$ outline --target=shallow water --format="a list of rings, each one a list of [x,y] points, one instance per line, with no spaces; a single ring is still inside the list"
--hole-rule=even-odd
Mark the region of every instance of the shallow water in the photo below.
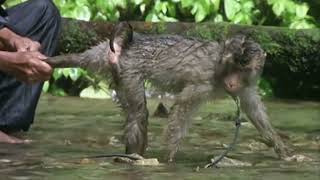
[[[241,179],[248,180],[252,179],[295,180],[305,179],[310,180],[320,180],[320,102],[265,100],[273,125],[286,136],[289,142],[293,144],[297,154],[303,154],[312,158],[315,162],[286,162],[277,159],[273,151],[261,143],[257,132],[250,123],[243,123],[240,132],[240,139],[236,149],[229,154],[231,158],[251,163],[251,167],[227,167],[208,169],[202,168],[210,159],[214,155],[218,155],[231,140],[233,136],[234,127],[231,118],[236,108],[230,99],[217,101],[216,104],[210,103],[205,104],[193,117],[193,123],[189,134],[182,144],[181,149],[177,156],[177,164],[165,164],[165,159],[166,152],[162,134],[162,130],[167,119],[150,117],[149,130],[149,145],[146,157],[151,158],[158,158],[160,162],[164,163],[160,166],[134,166],[126,164],[115,163],[110,159],[102,158],[93,160],[82,160],[89,155],[97,155],[122,152],[124,148],[120,141],[123,128],[124,119],[119,108],[109,100],[95,100],[66,97],[56,97],[45,95],[40,99],[36,117],[36,122],[28,133],[22,135],[33,140],[33,144],[25,145],[8,145],[0,144],[0,179],[26,180],[33,179],[75,179],[79,180],[112,179],[118,180],[127,179],[153,179],[157,180],[164,179]],[[148,106],[151,115],[159,101],[150,99]],[[164,100],[165,105],[171,105],[170,100]]]

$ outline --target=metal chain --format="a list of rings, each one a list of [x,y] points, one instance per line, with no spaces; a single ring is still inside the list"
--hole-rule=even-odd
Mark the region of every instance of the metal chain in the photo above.
[[[233,140],[228,147],[220,156],[216,158],[210,163],[205,166],[205,168],[208,168],[214,166],[214,167],[218,167],[217,164],[232,150],[235,146],[237,142],[237,140],[239,136],[239,132],[241,124],[241,116],[240,105],[240,101],[238,97],[232,96],[233,99],[237,107],[237,109],[235,121],[235,125],[236,127],[234,136]]]

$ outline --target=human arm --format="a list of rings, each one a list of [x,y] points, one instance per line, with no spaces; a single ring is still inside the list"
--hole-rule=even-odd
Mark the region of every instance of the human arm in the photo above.
[[[0,41],[2,45],[0,52],[0,70],[7,73],[15,76],[19,80],[31,83],[38,81],[43,81],[49,79],[52,73],[52,69],[50,65],[43,61],[48,58],[39,52],[40,47],[39,43],[28,38],[20,36],[9,29],[5,27],[0,30]]]
[[[23,37],[10,30],[9,28],[5,27],[1,29],[0,30],[0,40],[2,44],[4,49],[1,50],[15,51],[19,51],[17,52],[24,51],[39,51],[40,47],[41,47],[39,42],[34,41],[26,37]]]
[[[35,83],[33,82],[48,80],[50,77],[52,73],[52,69],[50,65],[49,66],[46,62],[42,61],[48,58],[42,54],[41,53],[36,51],[28,52],[14,52],[0,51],[0,71],[5,72],[14,76],[19,80],[22,81],[30,83]]]

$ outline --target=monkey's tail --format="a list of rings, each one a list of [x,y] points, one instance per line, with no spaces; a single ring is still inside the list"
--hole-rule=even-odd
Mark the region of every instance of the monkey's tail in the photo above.
[[[74,53],[56,56],[55,57],[51,57],[45,60],[45,61],[53,67],[58,68],[75,67],[79,67],[99,74],[100,73],[109,73],[110,69],[110,66],[107,60],[106,53],[105,53],[108,48],[109,48],[108,41],[109,40],[102,42],[96,46],[93,47],[81,53]]]
[[[110,39],[109,44],[110,48],[112,52],[115,52],[115,46],[114,48],[115,42],[121,49],[125,49],[133,39],[133,29],[131,25],[128,22],[124,21],[125,22],[120,22],[116,25],[115,26]]]
[[[109,47],[113,54],[112,56],[117,60],[113,62],[109,60],[109,63],[111,70],[113,81],[116,85],[120,83],[120,75],[121,69],[119,61],[120,57],[122,53],[128,46],[132,41],[133,37],[133,30],[131,25],[127,22],[120,22],[115,26],[110,39],[109,43]]]

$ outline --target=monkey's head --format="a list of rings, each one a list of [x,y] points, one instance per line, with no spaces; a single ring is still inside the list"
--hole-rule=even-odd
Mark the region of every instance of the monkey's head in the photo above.
[[[258,43],[248,39],[242,35],[238,35],[234,37],[229,39],[225,43],[225,48],[223,57],[222,62],[224,65],[224,69],[222,75],[222,82],[224,87],[226,91],[232,94],[236,94],[244,88],[251,86],[255,86],[262,72],[266,57],[266,54]]]

